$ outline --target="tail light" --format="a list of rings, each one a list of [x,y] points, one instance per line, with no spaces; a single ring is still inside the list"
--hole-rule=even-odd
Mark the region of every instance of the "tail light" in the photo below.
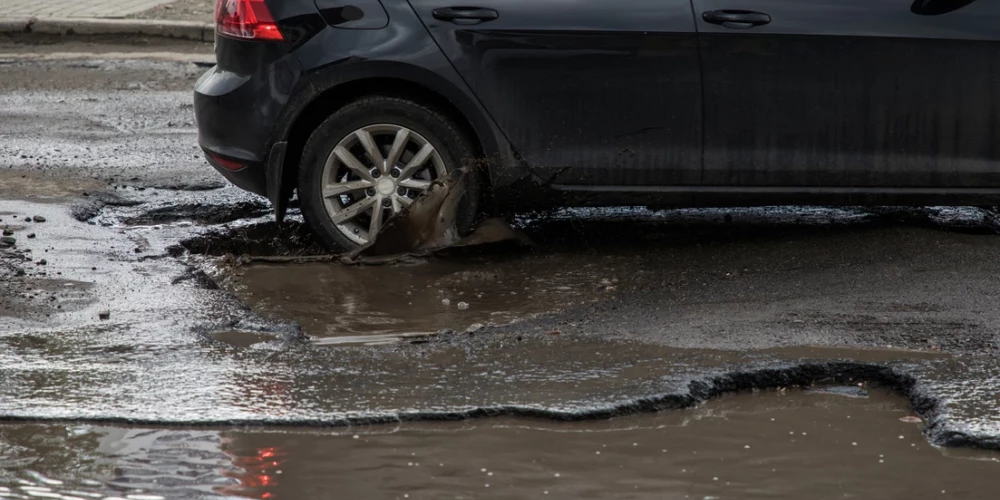
[[[238,171],[243,169],[247,167],[247,163],[237,161],[225,158],[213,153],[209,152],[207,154],[218,164],[222,167],[228,170],[233,171]]]
[[[284,38],[264,0],[217,0],[215,17],[216,23],[216,29],[219,34],[242,39],[257,40],[282,41]]]

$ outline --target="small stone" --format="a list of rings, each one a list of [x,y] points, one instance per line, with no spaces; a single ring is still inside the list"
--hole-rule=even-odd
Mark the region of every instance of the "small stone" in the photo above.
[[[11,236],[2,236],[4,237],[0,237],[0,246],[8,246],[6,247],[12,246],[16,244],[16,238],[15,238]]]
[[[5,236],[10,236],[14,234],[15,233],[11,230],[9,229],[5,229],[2,231],[2,235]]]
[[[905,416],[898,419],[902,422],[909,423],[921,423],[922,421],[923,420],[919,417],[915,416]]]
[[[465,310],[469,308],[469,304],[466,302],[459,302],[457,305],[458,309],[461,310]]]
[[[482,330],[486,326],[480,323],[476,323],[471,325],[466,329],[467,334],[468,333],[473,333]]]
[[[17,268],[15,271],[15,275],[19,277],[22,276],[24,276],[26,273],[24,269],[22,268]]]
[[[543,334],[548,335],[560,335],[562,332],[560,330],[556,329],[548,331],[547,331]]]
[[[47,221],[47,219],[46,218],[42,216],[37,215],[35,216],[34,217],[34,222],[39,223],[43,223]]]
[[[32,239],[36,238],[36,234],[35,233],[31,233],[26,236],[28,239]]]
[[[612,284],[611,280],[607,278],[604,278],[600,280],[599,284],[603,286],[609,286]]]
[[[98,312],[98,316],[100,320],[106,320],[110,319],[111,313],[110,311],[106,310]]]
[[[47,260],[43,259],[42,259],[37,262],[38,265],[47,265]]]
[[[24,219],[25,222],[32,222],[32,217],[29,216]]]
[[[441,304],[445,306],[449,306],[450,304],[450,300],[446,298],[444,299],[442,299]]]

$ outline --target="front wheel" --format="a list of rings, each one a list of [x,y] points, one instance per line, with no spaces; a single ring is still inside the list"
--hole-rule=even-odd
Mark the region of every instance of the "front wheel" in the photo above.
[[[304,218],[324,244],[333,251],[354,249],[368,243],[390,217],[405,209],[437,179],[462,166],[462,162],[472,159],[475,153],[469,141],[447,117],[437,111],[409,100],[391,97],[373,96],[354,101],[333,114],[316,129],[306,143],[300,167],[298,191]],[[466,175],[466,195],[459,205],[456,217],[459,231],[464,234],[471,230],[475,220],[479,197],[478,175]]]

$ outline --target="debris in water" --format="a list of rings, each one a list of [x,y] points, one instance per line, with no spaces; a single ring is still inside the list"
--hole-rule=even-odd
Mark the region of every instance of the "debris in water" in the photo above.
[[[921,423],[922,421],[923,420],[919,417],[915,416],[904,416],[906,417],[901,417],[899,420],[906,423]],[[899,437],[902,438],[902,436]]]
[[[859,387],[851,386],[831,386],[811,388],[807,392],[828,394],[854,398],[868,398],[869,396],[868,392],[861,388],[859,383]]]
[[[531,245],[530,240],[522,233],[514,229],[502,219],[488,219],[479,224],[472,233],[464,237],[460,236],[456,221],[459,203],[466,194],[465,178],[468,173],[468,168],[461,168],[440,179],[434,181],[426,191],[402,212],[388,221],[369,243],[345,255],[341,260],[347,263],[380,264],[396,262],[410,256],[424,256],[446,248],[478,245],[512,240]]]

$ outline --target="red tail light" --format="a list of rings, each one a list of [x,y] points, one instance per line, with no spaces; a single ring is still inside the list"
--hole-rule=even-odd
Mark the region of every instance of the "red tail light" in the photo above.
[[[285,40],[264,0],[217,0],[215,18],[217,32],[222,35],[244,39],[278,41]]]
[[[247,164],[242,162],[225,158],[210,152],[206,153],[217,163],[222,167],[228,170],[233,171],[238,171],[243,169],[247,167]]]

